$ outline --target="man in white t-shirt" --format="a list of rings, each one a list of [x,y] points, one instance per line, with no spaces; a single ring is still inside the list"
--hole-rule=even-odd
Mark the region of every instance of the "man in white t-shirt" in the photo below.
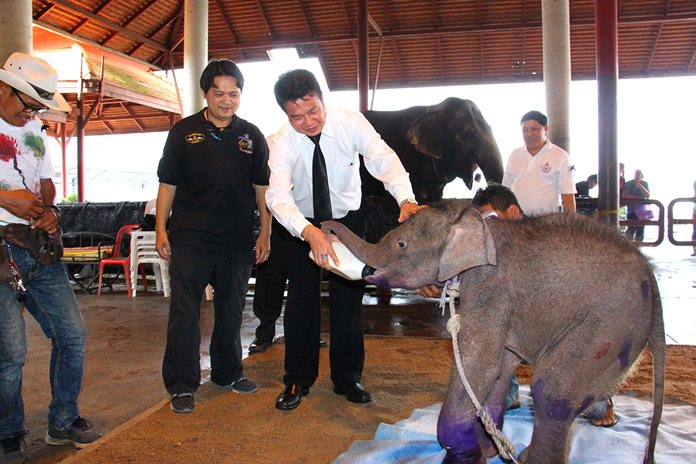
[[[55,187],[51,178],[52,168],[46,135],[39,115],[49,110],[70,113],[71,107],[57,91],[57,73],[45,60],[20,52],[14,52],[0,70],[0,259],[0,266],[11,267],[13,279],[0,282],[0,455],[0,463],[28,463],[24,437],[28,432],[24,430],[25,420],[22,396],[22,370],[27,357],[27,338],[25,332],[24,314],[31,314],[51,342],[50,379],[51,401],[48,407],[48,432],[45,439],[51,445],[72,445],[78,448],[86,447],[102,436],[89,421],[79,415],[77,401],[81,388],[86,348],[86,325],[63,263],[58,260],[46,260],[31,250],[12,241],[12,234],[7,232],[7,227],[19,229],[27,226],[46,237],[47,242],[52,242],[59,226],[57,209],[54,205]]]
[[[558,212],[561,204],[565,212],[575,212],[576,208],[574,196],[575,190],[568,153],[548,140],[548,118],[539,111],[530,111],[521,118],[521,126],[525,145],[514,150],[509,157],[502,184],[510,188],[514,192],[526,214],[530,216],[538,216]]]

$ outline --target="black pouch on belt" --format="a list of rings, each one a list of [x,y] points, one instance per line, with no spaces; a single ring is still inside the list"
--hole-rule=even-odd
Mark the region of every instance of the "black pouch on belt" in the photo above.
[[[63,247],[60,229],[53,235],[49,235],[46,231],[38,229],[31,229],[29,225],[12,223],[3,227],[0,232],[4,240],[14,245],[28,250],[40,263],[45,265],[59,262],[63,254]]]
[[[0,284],[4,284],[10,282],[14,279],[14,275],[12,272],[11,266],[9,262],[9,258],[7,254],[6,246],[4,244],[0,244]]]

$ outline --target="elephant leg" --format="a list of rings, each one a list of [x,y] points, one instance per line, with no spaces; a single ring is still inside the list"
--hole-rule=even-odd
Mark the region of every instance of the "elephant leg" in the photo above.
[[[478,442],[476,429],[478,421],[475,409],[461,382],[456,366],[453,366],[450,378],[449,387],[438,418],[437,431],[438,441],[447,452],[445,463],[485,464],[485,459],[482,455]]]
[[[541,417],[535,414],[534,419],[534,427],[530,445],[521,452],[518,460],[520,463],[541,464],[568,464],[568,457],[570,441],[570,429],[573,423],[573,419],[562,421],[551,420],[547,417]],[[545,407],[549,405],[544,404],[538,406]],[[537,407],[535,397],[535,411]]]
[[[512,378],[521,360],[517,355],[508,350],[503,350],[502,368],[499,376],[496,380],[485,402],[486,407],[499,430],[503,429],[506,398],[511,386]],[[496,446],[483,426],[483,423],[479,420],[477,430],[478,436],[478,440],[484,456],[489,457],[495,456],[499,452]]]
[[[448,390],[438,420],[438,441],[447,450],[448,462],[458,462],[472,464],[486,463],[478,440],[483,434],[477,429],[481,426],[473,402],[464,388],[456,366],[453,366]],[[502,423],[503,406],[487,406],[486,401],[501,372],[502,343],[498,342],[491,336],[484,345],[475,339],[460,341],[459,350],[462,354],[462,364],[469,383],[480,401]],[[463,330],[459,333],[480,333],[475,330]],[[490,448],[487,438],[484,443]]]
[[[565,335],[561,343],[555,346],[553,350],[543,353],[534,367],[534,374],[531,385],[531,391],[534,403],[534,428],[531,442],[524,455],[528,462],[536,464],[559,464],[567,463],[570,439],[569,435],[570,427],[574,419],[594,402],[605,397],[619,379],[621,374],[616,364],[617,354],[631,345],[621,343],[604,349],[596,350],[601,337],[590,333],[581,326]],[[575,347],[583,347],[582,351]]]

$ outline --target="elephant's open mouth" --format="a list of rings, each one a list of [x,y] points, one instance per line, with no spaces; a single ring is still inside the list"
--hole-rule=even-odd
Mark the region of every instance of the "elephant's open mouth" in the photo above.
[[[364,276],[366,282],[378,285],[379,286],[389,288],[388,280],[385,275],[385,271],[376,269],[371,267],[368,268],[372,271]]]

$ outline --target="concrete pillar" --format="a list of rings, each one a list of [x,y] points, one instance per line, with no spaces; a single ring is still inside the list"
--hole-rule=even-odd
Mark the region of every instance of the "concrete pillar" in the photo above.
[[[208,1],[192,0],[185,0],[184,33],[184,112],[183,117],[190,115],[200,110],[206,105],[199,84],[200,76],[208,61]]]
[[[32,39],[33,41],[32,24],[32,0],[2,0],[0,10],[0,68],[12,53],[18,51],[31,54],[33,50]]]
[[[549,120],[549,139],[554,143],[570,153],[569,104],[571,75],[570,62],[570,47],[569,0],[542,0],[543,71],[546,95],[547,113]]]

